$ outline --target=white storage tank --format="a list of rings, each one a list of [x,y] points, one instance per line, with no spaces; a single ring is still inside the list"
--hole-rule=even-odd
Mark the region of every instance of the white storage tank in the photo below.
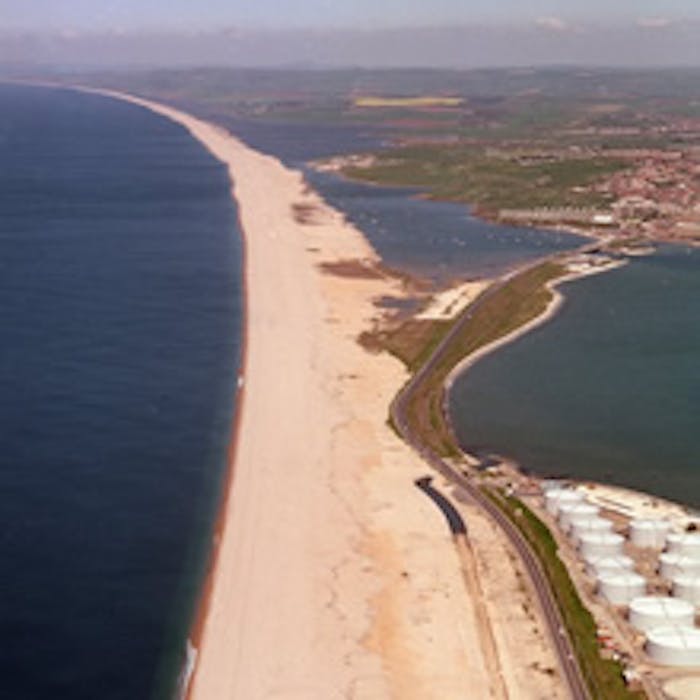
[[[579,502],[584,501],[584,497],[580,492],[570,489],[555,489],[557,488],[546,491],[545,496],[545,506],[548,512],[555,516],[558,514],[561,504]]]
[[[657,663],[677,667],[687,667],[700,666],[700,629],[692,627],[666,626],[650,630],[647,634],[646,650],[651,659]]]
[[[700,605],[700,574],[680,574],[672,578],[672,583],[673,595],[678,598],[688,601],[694,605]]]
[[[598,517],[583,518],[572,518],[570,524],[569,535],[576,544],[584,533],[599,532],[612,532],[613,522],[607,519]]]
[[[656,627],[672,625],[688,626],[693,627],[695,619],[695,607],[689,602],[683,599],[660,596],[643,596],[629,601],[629,621],[637,630],[648,631]]]
[[[668,552],[675,553],[695,558],[700,560],[700,532],[684,532],[680,533],[672,532],[666,537],[666,548]]]
[[[624,539],[620,534],[609,532],[592,532],[582,534],[579,540],[579,548],[584,558],[588,560],[595,557],[608,556],[615,556],[621,554]]]
[[[622,571],[624,572],[604,573],[599,576],[597,583],[597,592],[609,602],[615,605],[626,605],[632,600],[644,595],[646,591],[646,580],[638,574],[632,571]]]
[[[566,532],[571,528],[572,519],[586,517],[591,518],[599,515],[600,510],[598,506],[583,501],[571,503],[560,503],[558,517],[561,528]]]
[[[662,577],[668,580],[672,580],[679,575],[700,574],[700,560],[695,558],[672,552],[665,552],[660,554],[659,559],[659,572]]]
[[[596,557],[587,562],[586,571],[591,577],[598,578],[604,574],[623,573],[627,571],[632,571],[634,567],[634,561],[625,554],[612,557]]]
[[[630,522],[629,530],[631,543],[638,547],[663,549],[663,548],[670,530],[670,525],[667,521],[651,519],[635,519]]]

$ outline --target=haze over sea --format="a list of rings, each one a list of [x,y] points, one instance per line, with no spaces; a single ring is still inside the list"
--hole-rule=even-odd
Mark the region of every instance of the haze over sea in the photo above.
[[[0,615],[2,697],[110,699],[168,697],[181,660],[226,459],[239,348],[240,296],[240,245],[226,171],[184,129],[141,108],[106,98],[51,89],[1,86],[0,93],[0,425],[1,444]]]

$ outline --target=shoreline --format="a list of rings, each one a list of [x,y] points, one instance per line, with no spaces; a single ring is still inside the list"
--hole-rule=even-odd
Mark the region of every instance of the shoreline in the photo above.
[[[245,385],[240,385],[237,392],[233,428],[226,476],[222,485],[225,490],[217,516],[214,537],[214,544],[210,554],[211,562],[207,569],[207,581],[202,589],[192,634],[196,647],[202,641],[207,620],[211,609],[218,560],[226,521],[233,504],[235,493],[233,486],[235,475],[235,465],[240,427],[243,417],[243,404]],[[543,314],[510,334],[481,349],[465,360],[466,366],[461,369],[465,371],[485,355],[503,345],[512,342],[521,335],[544,323],[556,314],[563,302],[563,295],[556,290],[556,286],[585,275],[578,273],[567,275],[550,282],[554,297]],[[247,242],[246,229],[241,222],[240,227],[244,242],[243,249],[243,289],[244,308],[242,330],[240,376],[247,378],[248,322],[248,267],[246,261]],[[221,137],[237,140],[222,129],[161,105],[120,93],[109,91],[88,89],[88,91],[128,101],[148,108],[162,115],[172,119],[172,112],[209,127]],[[210,147],[190,129],[191,133],[207,147]],[[589,274],[601,273],[611,268],[607,267]],[[194,697],[191,685],[187,697]],[[372,250],[365,238],[364,244]],[[189,128],[185,122],[179,122]],[[195,668],[195,675],[198,669],[198,664]]]
[[[479,361],[516,341],[554,319],[566,303],[566,297],[558,288],[564,284],[618,269],[628,264],[628,259],[624,259],[614,260],[601,268],[575,272],[569,271],[557,278],[546,283],[545,288],[553,294],[545,309],[537,316],[503,336],[479,348],[456,364],[449,372],[443,384],[444,390],[442,409],[445,421],[462,456],[469,465],[478,464],[479,460],[476,456],[461,446],[454,428],[450,403],[450,394],[456,381],[474,367]],[[501,281],[509,279],[526,270],[533,265],[531,263],[512,271],[500,278]],[[545,479],[542,475],[532,474],[538,479]],[[518,465],[516,469],[524,473],[523,469]],[[494,280],[491,284],[497,284],[499,280]]]
[[[475,601],[466,593],[459,560],[440,514],[412,482],[425,474],[426,464],[386,426],[386,408],[407,374],[401,364],[391,356],[369,357],[356,339],[380,312],[373,303],[384,294],[401,294],[400,279],[342,276],[325,270],[324,265],[351,260],[373,264],[380,261],[363,234],[305,186],[300,172],[287,169],[276,159],[253,151],[222,129],[178,112],[190,132],[229,167],[246,246],[246,317],[245,402],[239,398],[235,459],[217,520],[217,538],[211,549],[208,586],[202,591],[193,633],[199,638],[196,661],[186,696],[194,700],[223,697],[299,699],[313,697],[400,697],[405,700],[460,696],[466,686],[486,698],[490,685],[475,628]],[[489,611],[499,619],[501,652],[514,687],[522,686],[532,663],[544,669],[554,663],[529,616],[503,544],[484,527],[489,554],[499,559],[482,565],[498,572],[492,585],[508,591],[499,595],[487,587]],[[556,677],[543,673],[531,681],[525,698],[560,697]],[[138,104],[170,118],[178,111],[109,91],[94,91]],[[296,222],[291,212],[298,201],[318,209],[313,222]],[[211,146],[223,149],[223,159]]]
[[[395,185],[351,176],[344,172],[345,161],[352,163],[352,158],[368,159],[376,158],[376,153],[367,153],[336,156],[325,159],[329,164],[324,166],[324,158],[308,164],[319,172],[330,174],[349,182],[390,189],[419,190],[412,196],[428,201],[459,204],[467,208],[471,215],[483,222],[498,226],[511,226],[519,228],[571,234],[605,243],[611,241],[609,227],[596,228],[595,224],[581,225],[563,222],[555,223],[550,226],[538,226],[536,222],[511,222],[501,219],[492,212],[480,210],[479,207],[457,199],[434,197],[425,186]],[[644,242],[652,246],[656,244],[684,245],[695,248],[700,247],[700,241],[697,237],[689,238],[670,235],[657,235],[644,238]]]
[[[500,338],[480,348],[459,362],[449,373],[445,382],[446,393],[448,394],[457,378],[466,372],[481,359],[503,347],[516,341],[521,337],[552,320],[558,313],[565,303],[565,295],[557,288],[561,285],[591,276],[605,273],[622,267],[627,264],[627,260],[619,260],[597,269],[581,272],[568,272],[544,285],[552,293],[552,297],[547,306],[542,313]],[[510,278],[527,269],[531,264],[509,273],[501,279]],[[538,264],[544,261],[540,260]]]
[[[627,255],[600,268],[581,272],[569,272],[547,283],[546,287],[552,294],[552,298],[542,313],[504,336],[480,348],[459,362],[449,373],[444,383],[445,393],[443,404],[443,411],[447,424],[464,459],[470,465],[479,464],[479,458],[460,445],[454,429],[450,407],[450,393],[456,381],[470,370],[482,359],[515,342],[532,331],[555,319],[558,314],[566,303],[566,296],[558,287],[587,277],[610,272],[625,266],[630,262]],[[613,482],[591,480],[583,477],[567,476],[561,478],[581,489],[626,493],[631,498],[640,502],[652,501],[662,504],[665,510],[683,511],[690,519],[696,513],[700,518],[700,509],[688,504],[633,487]],[[530,469],[509,457],[504,457],[495,453],[501,464],[523,476],[541,483],[555,477],[539,473]],[[527,269],[527,265],[507,274],[502,279],[511,277]]]
[[[219,548],[223,536],[226,518],[231,505],[235,475],[235,466],[245,394],[245,380],[248,356],[248,275],[247,256],[248,246],[237,200],[232,193],[236,208],[236,219],[241,239],[241,315],[240,352],[235,394],[232,405],[233,417],[226,457],[226,464],[221,482],[219,500],[211,533],[211,545],[205,554],[206,563],[203,578],[193,605],[193,616],[191,620],[184,659],[175,691],[177,700],[190,699],[193,678],[197,670],[197,659],[203,638],[205,625],[210,612]],[[216,152],[211,149],[210,145],[193,130],[187,114],[165,105],[122,92],[83,86],[68,86],[74,90],[90,94],[95,94],[141,106],[186,128],[192,137],[229,169],[229,164],[221,160]],[[235,182],[229,176],[232,190]],[[220,129],[216,124],[209,128]]]

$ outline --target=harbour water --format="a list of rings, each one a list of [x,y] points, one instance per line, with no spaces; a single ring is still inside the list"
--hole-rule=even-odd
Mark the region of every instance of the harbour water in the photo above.
[[[419,191],[405,188],[390,188],[349,181],[331,172],[320,172],[308,163],[333,156],[372,151],[388,145],[393,133],[376,127],[349,125],[269,123],[220,118],[220,122],[255,149],[274,155],[291,167],[301,169],[310,185],[363,232],[387,265],[442,285],[455,281],[497,276],[522,263],[562,250],[571,249],[585,242],[583,238],[564,232],[490,224],[472,215],[464,204],[431,201],[420,197]]]
[[[624,268],[564,285],[566,302],[556,319],[481,360],[455,382],[450,398],[452,419],[462,445],[468,449],[498,453],[514,459],[526,468],[547,475],[564,475],[618,484],[650,492],[700,509],[700,443],[697,439],[700,394],[700,250],[679,246],[663,246],[656,255],[634,259]]]
[[[12,698],[70,698],[76,700],[170,697],[180,664],[209,543],[230,433],[240,330],[240,244],[226,170],[180,127],[141,108],[101,97],[45,88],[2,86],[0,90],[0,509],[0,617],[2,697]]]

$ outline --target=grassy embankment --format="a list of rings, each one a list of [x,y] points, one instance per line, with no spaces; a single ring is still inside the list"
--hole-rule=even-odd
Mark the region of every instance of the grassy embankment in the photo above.
[[[622,667],[620,663],[601,656],[596,637],[596,624],[591,614],[582,602],[565,566],[557,554],[557,544],[547,526],[525,505],[518,499],[505,496],[491,489],[484,488],[485,492],[517,526],[534,551],[541,563],[554,592],[557,603],[568,631],[585,680],[593,698],[597,700],[640,700],[646,697],[645,693],[632,691],[627,688],[622,677]]]
[[[414,389],[407,406],[406,417],[414,434],[419,435],[422,441],[442,456],[457,456],[459,451],[443,413],[444,383],[450,371],[463,359],[485,345],[506,335],[543,312],[552,298],[545,284],[561,275],[564,269],[558,263],[547,261],[516,276],[472,310],[464,311],[471,316],[435,367]],[[450,322],[409,321],[394,329],[365,334],[361,339],[366,347],[387,350],[402,360],[412,372],[418,370],[428,359],[454,323],[461,323],[462,315],[458,320]]]
[[[398,148],[379,153],[372,167],[347,167],[343,173],[351,178],[379,184],[424,187],[431,198],[469,203],[486,212],[517,208],[602,206],[608,203],[604,195],[590,189],[591,184],[629,165],[622,162],[602,157],[557,159],[540,161],[489,155],[484,149],[431,144]]]

